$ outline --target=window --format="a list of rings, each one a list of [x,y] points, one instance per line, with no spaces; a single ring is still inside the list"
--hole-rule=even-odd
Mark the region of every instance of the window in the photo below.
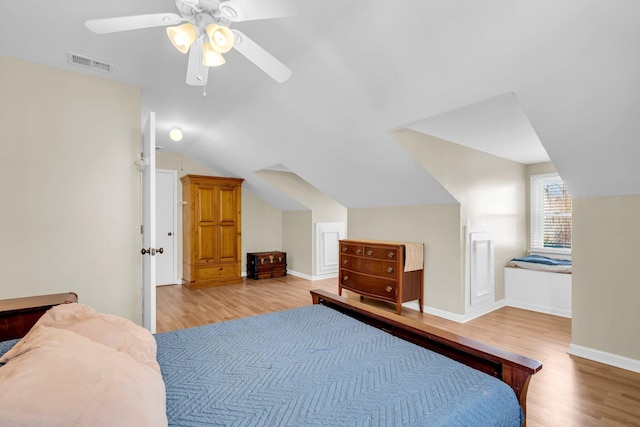
[[[531,227],[531,252],[551,252],[569,254],[571,250],[572,208],[572,199],[567,189],[558,174],[546,174],[544,175],[532,175],[530,183],[531,213],[530,219]]]

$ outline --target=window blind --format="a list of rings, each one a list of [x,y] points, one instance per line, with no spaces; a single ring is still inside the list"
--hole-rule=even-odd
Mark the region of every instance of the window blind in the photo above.
[[[561,252],[569,252],[571,248],[571,226],[572,198],[558,174],[547,174],[543,175],[532,175],[530,191],[531,201],[531,250],[557,250]]]

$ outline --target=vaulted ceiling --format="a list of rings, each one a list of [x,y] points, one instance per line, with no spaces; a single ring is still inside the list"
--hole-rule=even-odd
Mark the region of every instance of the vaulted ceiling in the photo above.
[[[90,32],[83,24],[86,19],[175,11],[173,0],[35,1],[0,3],[0,54],[139,86],[142,90],[143,118],[150,111],[156,111],[160,147],[190,156],[221,173],[246,178],[246,186],[283,210],[302,208],[300,204],[273,188],[255,172],[274,167],[292,171],[346,207],[360,207],[452,203],[456,201],[388,133],[403,126],[523,163],[552,160],[575,197],[640,194],[640,24],[640,2],[633,0],[427,0],[423,1],[341,0],[298,0],[299,14],[294,17],[233,24],[289,67],[294,75],[284,83],[277,83],[235,51],[230,51],[223,66],[211,69],[206,88],[185,85],[187,57],[174,50],[162,27],[100,35]],[[114,64],[113,73],[107,74],[71,65],[67,60],[67,51]],[[182,126],[185,136],[181,143],[171,142],[166,134],[172,125]]]

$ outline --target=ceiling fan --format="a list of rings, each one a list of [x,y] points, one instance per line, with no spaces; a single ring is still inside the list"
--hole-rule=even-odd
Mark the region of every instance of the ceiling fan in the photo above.
[[[260,68],[276,81],[281,83],[287,80],[292,74],[291,70],[239,30],[229,28],[232,23],[237,22],[294,16],[298,13],[296,0],[174,0],[178,13],[161,13],[87,20],[84,26],[98,34],[103,34],[154,27],[167,26],[167,35],[178,51],[188,54],[186,84],[196,86],[203,86],[207,84],[209,67],[221,65],[226,61],[222,55],[233,48]]]

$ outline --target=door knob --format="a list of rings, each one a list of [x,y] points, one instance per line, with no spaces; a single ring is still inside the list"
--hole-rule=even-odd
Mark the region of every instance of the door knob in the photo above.
[[[167,232],[169,233],[166,235],[171,236],[174,234],[172,232]]]
[[[156,253],[163,254],[164,250],[163,248],[153,249],[154,248],[150,248],[148,249],[144,248],[140,250],[142,255],[149,254],[153,257]]]

